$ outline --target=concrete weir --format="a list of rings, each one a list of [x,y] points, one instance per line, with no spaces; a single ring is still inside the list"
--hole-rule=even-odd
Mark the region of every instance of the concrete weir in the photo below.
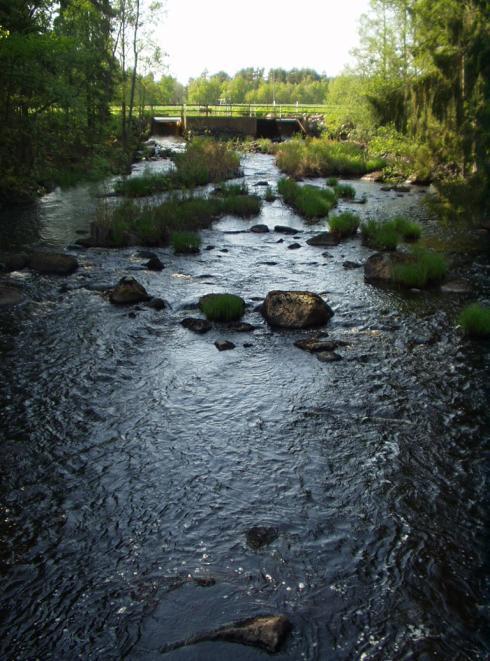
[[[152,132],[157,135],[182,135],[186,129],[195,134],[209,134],[217,136],[232,136],[275,139],[289,137],[304,130],[299,120],[294,118],[267,118],[245,117],[228,117],[224,116],[216,117],[188,117],[184,120],[180,117],[154,117],[152,121]]]

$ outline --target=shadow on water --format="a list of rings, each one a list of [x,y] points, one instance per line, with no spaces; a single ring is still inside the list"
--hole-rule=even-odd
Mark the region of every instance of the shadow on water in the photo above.
[[[0,472],[1,658],[167,659],[262,659],[265,653],[250,647],[210,642],[160,655],[161,646],[232,621],[264,613],[286,612],[295,624],[292,638],[277,656],[281,659],[331,659],[486,658],[487,642],[485,623],[486,531],[488,427],[488,344],[463,341],[452,321],[466,298],[431,292],[405,294],[364,284],[362,269],[344,270],[344,260],[362,261],[371,253],[354,239],[328,250],[307,246],[305,239],[317,232],[278,201],[265,204],[260,218],[245,222],[228,216],[203,233],[203,245],[216,247],[195,257],[177,257],[166,248],[156,250],[167,268],[159,274],[145,270],[134,249],[80,252],[81,269],[67,280],[17,273],[11,277],[25,289],[28,303],[0,314]],[[330,337],[345,341],[340,363],[323,364],[292,345],[304,332],[272,331],[254,309],[258,299],[276,288],[320,291],[336,312],[327,329]],[[91,187],[82,187],[41,200],[32,241],[61,246],[88,227],[95,204]],[[179,326],[201,294],[212,291],[239,292],[248,303],[245,319],[258,327],[250,336],[216,328],[200,337]],[[366,193],[369,202],[355,210],[365,217],[404,212],[420,220],[432,236],[438,230],[421,203],[423,188],[400,197],[380,191],[377,184],[353,182],[358,194]],[[167,299],[172,306],[161,312],[141,307],[131,311],[110,306],[93,285],[111,284],[124,274],[134,274],[152,294]],[[251,155],[244,158],[245,177],[251,187],[265,179],[274,184],[279,175],[270,156]],[[258,223],[297,226],[301,248],[291,252],[277,234],[232,233]],[[246,545],[245,530],[257,524],[277,527],[280,536],[270,545],[255,551]],[[480,255],[468,272],[478,296],[488,296],[488,261]],[[30,243],[20,215],[10,244]],[[234,351],[218,353],[212,343],[222,337],[238,345]],[[202,587],[191,578],[213,577],[216,583]]]

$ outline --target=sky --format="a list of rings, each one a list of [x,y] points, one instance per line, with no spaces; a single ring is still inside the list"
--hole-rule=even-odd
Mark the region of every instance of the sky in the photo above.
[[[161,23],[155,30],[155,35],[160,46],[168,55],[166,62],[170,73],[183,83],[187,83],[190,77],[198,77],[205,69],[211,74],[223,70],[232,75],[239,69],[247,67],[273,68],[278,67],[286,69],[308,67],[331,76],[337,75],[350,60],[349,51],[357,45],[357,32],[360,15],[367,11],[370,0],[257,0],[166,0],[166,12]]]

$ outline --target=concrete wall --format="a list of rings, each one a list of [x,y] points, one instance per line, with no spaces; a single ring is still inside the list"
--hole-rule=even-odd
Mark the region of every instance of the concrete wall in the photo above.
[[[221,134],[226,135],[248,136],[255,137],[257,133],[257,119],[249,117],[214,117],[210,115],[207,117],[187,117],[187,129],[196,133],[202,133],[207,132],[217,135]]]

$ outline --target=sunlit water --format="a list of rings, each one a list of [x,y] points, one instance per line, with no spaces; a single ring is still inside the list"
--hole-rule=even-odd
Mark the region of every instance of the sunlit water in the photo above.
[[[0,641],[1,659],[262,659],[266,652],[227,643],[206,643],[160,655],[161,646],[238,619],[264,613],[286,613],[294,623],[294,632],[278,659],[487,659],[486,531],[488,431],[488,344],[462,340],[453,319],[467,299],[436,292],[406,294],[365,284],[362,269],[344,270],[344,260],[363,262],[370,253],[356,238],[328,250],[307,246],[304,240],[322,228],[307,225],[278,201],[264,204],[261,216],[248,222],[227,217],[202,233],[204,249],[198,257],[175,257],[167,247],[156,251],[167,267],[160,274],[146,271],[136,249],[80,251],[81,269],[69,278],[41,277],[26,271],[8,277],[26,290],[27,303],[0,313],[0,384],[1,420],[0,555],[2,580]],[[321,293],[336,312],[327,329],[331,338],[347,341],[341,362],[325,365],[292,344],[308,332],[271,330],[253,308],[271,289],[307,289]],[[82,186],[46,196],[35,209],[2,214],[4,244],[71,245],[92,219],[97,201],[94,187]],[[244,319],[258,326],[251,336],[215,328],[205,336],[197,336],[179,325],[203,293],[224,291],[241,294],[249,305]],[[341,205],[369,218],[404,212],[422,221],[428,234],[441,232],[421,203],[426,190],[416,188],[402,197],[380,191],[379,184],[353,182],[357,192],[369,196],[366,206]],[[113,308],[97,289],[130,274],[170,305],[163,311]],[[252,189],[258,181],[276,182],[279,175],[271,156],[251,155],[244,158],[245,177]],[[247,546],[244,533],[251,525],[273,525],[281,531],[277,541],[257,552]],[[476,290],[468,299],[488,297],[488,258],[479,255],[465,268]],[[297,226],[299,238],[236,232],[257,223]],[[219,354],[214,346],[215,339],[232,339],[237,349]],[[205,588],[183,578],[214,577],[216,584]],[[287,249],[296,240],[302,248]]]

